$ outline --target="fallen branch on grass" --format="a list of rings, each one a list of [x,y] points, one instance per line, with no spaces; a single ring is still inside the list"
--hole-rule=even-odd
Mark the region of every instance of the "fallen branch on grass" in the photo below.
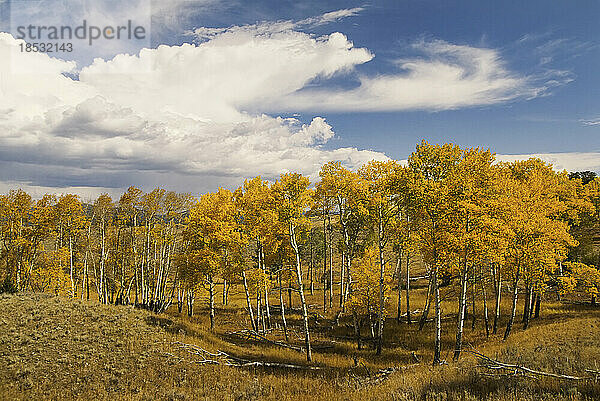
[[[585,370],[585,371],[590,374],[594,375],[594,380],[597,382],[600,377],[600,371],[588,369]]]
[[[171,344],[178,346],[177,347],[181,350],[193,355],[200,357],[202,359],[191,361],[200,364],[216,364],[235,367],[266,367],[308,370],[317,370],[321,369],[320,367],[288,364],[282,363],[263,361],[254,361],[236,357],[222,351],[218,350],[214,354],[196,345],[176,341]],[[169,355],[173,354],[165,353]]]
[[[524,366],[502,362],[491,358],[475,350],[468,350],[466,349],[462,351],[475,355],[482,364],[477,366],[496,372],[501,376],[522,376],[530,378],[549,377],[560,379],[580,381],[592,379],[593,378],[588,376],[580,377],[581,376],[564,375],[555,373],[540,371],[528,368]]]

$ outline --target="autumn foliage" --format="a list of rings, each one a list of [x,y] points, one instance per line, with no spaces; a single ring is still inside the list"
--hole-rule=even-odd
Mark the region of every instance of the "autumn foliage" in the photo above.
[[[497,330],[502,296],[512,301],[503,337],[508,338],[515,323],[519,296],[524,300],[523,325],[525,329],[538,312],[544,294],[584,293],[594,304],[600,288],[600,274],[593,244],[582,250],[589,236],[600,221],[600,179],[583,181],[537,159],[505,163],[496,162],[493,152],[478,148],[462,149],[454,144],[434,145],[422,141],[404,164],[393,160],[370,162],[353,172],[338,162],[325,163],[314,186],[300,173],[286,173],[272,182],[256,176],[233,191],[222,188],[198,198],[157,188],[147,193],[132,186],[116,201],[105,193],[89,204],[74,195],[46,195],[37,200],[19,189],[0,196],[0,277],[3,291],[39,291],[97,300],[103,303],[133,304],[161,313],[175,302],[191,316],[196,298],[206,300],[209,307],[211,330],[215,325],[215,299],[220,285],[224,305],[232,285],[244,292],[251,329],[264,332],[272,326],[275,303],[287,337],[285,302],[299,301],[306,358],[311,361],[311,312],[305,294],[320,284],[324,310],[337,308],[340,314],[352,315],[359,345],[362,328],[367,321],[375,351],[382,352],[386,320],[393,315],[391,291],[398,290],[397,320],[410,324],[413,318],[424,322],[433,315],[434,363],[441,362],[442,303],[457,302],[455,359],[460,356],[467,307],[481,299],[487,335]],[[417,316],[410,306],[411,267],[417,258],[425,266],[426,302]],[[453,296],[442,297],[439,289],[454,288]],[[406,313],[401,305],[403,289]]]

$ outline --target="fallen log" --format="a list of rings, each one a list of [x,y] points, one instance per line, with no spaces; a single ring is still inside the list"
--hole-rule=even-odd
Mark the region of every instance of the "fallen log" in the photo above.
[[[172,345],[176,345],[178,349],[201,358],[200,360],[193,360],[190,362],[201,364],[218,364],[222,365],[242,368],[247,367],[260,367],[281,368],[290,369],[313,370],[320,370],[322,367],[289,364],[265,361],[254,361],[237,357],[219,350],[216,352],[210,352],[196,345],[184,343],[179,341],[172,342]],[[167,352],[166,355],[171,356],[175,356]]]
[[[522,376],[531,378],[550,377],[560,379],[580,381],[594,379],[593,377],[587,376],[580,376],[566,375],[536,370],[524,366],[502,362],[487,356],[475,350],[464,349],[463,352],[469,353],[476,356],[482,364],[477,367],[482,367],[495,372],[504,372],[503,375],[518,376]]]

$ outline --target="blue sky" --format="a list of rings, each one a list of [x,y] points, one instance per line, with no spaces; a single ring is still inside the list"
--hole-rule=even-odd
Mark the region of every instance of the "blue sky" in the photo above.
[[[406,56],[408,44],[423,37],[439,39],[458,44],[498,49],[512,71],[541,74],[550,69],[569,71],[574,80],[551,91],[546,96],[528,100],[511,101],[504,104],[438,112],[424,111],[369,113],[326,113],[327,121],[336,128],[339,137],[330,142],[329,146],[354,146],[382,151],[394,158],[405,158],[422,138],[436,143],[451,141],[462,145],[491,147],[495,152],[512,154],[531,153],[600,151],[600,125],[586,125],[582,122],[600,117],[600,23],[600,1],[426,1],[379,1],[366,3],[341,1],[321,2],[262,2],[246,8],[233,7],[197,22],[209,26],[222,26],[251,23],[262,20],[299,19],[341,8],[364,7],[360,14],[311,31],[317,34],[328,34],[334,29],[344,33],[358,46],[368,48],[376,54],[375,59],[358,68],[367,73],[384,73],[394,68],[390,60]]]
[[[358,7],[365,8],[358,15],[309,31],[321,36],[337,29],[348,36],[356,46],[367,47],[376,54],[375,59],[359,67],[360,71],[374,74],[387,72],[396,68],[390,61],[410,54],[409,43],[422,38],[433,38],[459,44],[498,49],[512,70],[526,74],[534,73],[541,74],[552,68],[569,72],[574,81],[553,90],[545,97],[485,107],[470,107],[465,110],[368,113],[327,113],[327,118],[339,135],[328,146],[356,146],[384,152],[393,158],[405,158],[422,138],[432,142],[455,142],[462,145],[490,147],[496,152],[512,154],[600,150],[600,125],[587,125],[583,122],[600,118],[600,24],[600,1],[483,1],[471,0],[437,1],[433,0],[411,1],[390,0],[369,2],[333,1],[255,1],[250,5],[224,4],[213,13],[206,13],[182,24],[189,30],[197,26],[219,27],[277,20],[298,20],[338,9]],[[190,38],[179,35],[155,36],[155,42],[180,43]]]
[[[421,140],[491,148],[501,161],[538,156],[562,169],[600,171],[600,34],[598,1],[370,1],[256,1],[180,0],[165,3],[157,0],[0,0],[0,187],[0,191],[22,186],[38,193],[68,191],[91,195],[104,191],[114,194],[131,185],[203,192],[219,186],[233,187],[254,174],[270,178],[294,169],[315,179],[321,163],[337,159],[352,169],[371,159],[405,159]],[[101,42],[88,47],[75,42],[77,51],[63,55],[23,54],[15,37],[15,21],[51,24],[77,24],[84,18],[97,24],[118,24],[129,19],[147,25],[152,36],[141,43]]]
[[[597,118],[600,108],[600,50],[598,46],[600,2],[594,1],[573,2],[565,1],[492,2],[480,1],[399,1],[388,10],[376,7],[366,9],[354,33],[349,35],[357,43],[370,43],[369,47],[384,58],[393,56],[395,51],[401,52],[403,42],[422,35],[434,37],[451,42],[499,49],[512,70],[527,73],[541,73],[546,68],[566,70],[573,74],[574,81],[553,90],[548,96],[526,101],[517,101],[499,105],[433,113],[429,112],[387,113],[367,116],[337,114],[328,116],[330,122],[347,135],[349,141],[365,138],[360,132],[370,131],[377,140],[376,150],[385,150],[396,157],[405,157],[408,148],[423,137],[433,142],[451,141],[470,146],[488,146],[500,153],[535,153],[598,150],[600,146],[600,126],[586,126],[579,121]],[[545,67],[538,66],[544,57],[552,58]],[[554,42],[557,44],[543,50],[538,49]]]

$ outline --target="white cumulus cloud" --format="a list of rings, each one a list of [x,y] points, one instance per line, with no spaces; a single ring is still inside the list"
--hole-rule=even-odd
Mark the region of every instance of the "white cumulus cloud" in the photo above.
[[[287,95],[282,99],[276,99],[267,108],[274,110],[294,110],[365,111],[444,110],[493,104],[524,98],[532,98],[546,94],[551,88],[572,81],[571,76],[562,71],[548,71],[542,76],[523,76],[510,71],[497,50],[493,49],[451,44],[444,41],[415,42],[412,47],[421,53],[422,57],[396,60],[397,73],[372,76],[358,75],[359,84],[356,88],[339,90],[324,88],[307,88]]]
[[[372,56],[367,50],[353,48],[341,34],[316,39],[302,33],[288,32],[271,39],[252,43],[251,37],[233,38],[222,37],[201,45],[161,46],[156,49],[144,49],[137,55],[119,55],[110,60],[98,59],[80,72],[78,81],[62,74],[76,68],[72,63],[51,58],[46,55],[14,51],[20,42],[7,33],[0,33],[0,56],[11,57],[11,63],[0,63],[0,148],[1,180],[34,188],[88,186],[107,188],[122,188],[134,184],[145,186],[168,185],[177,189],[208,190],[218,185],[235,185],[246,177],[257,175],[273,178],[286,171],[297,171],[315,178],[321,165],[330,160],[339,160],[350,167],[356,167],[372,159],[386,159],[381,153],[347,148],[327,150],[321,147],[335,136],[334,131],[323,117],[316,116],[307,124],[294,119],[247,113],[239,105],[257,96],[271,97],[299,88],[314,76],[331,74]],[[151,71],[140,72],[144,63],[152,65]],[[240,54],[244,46],[252,46],[255,50]]]
[[[297,30],[355,15],[362,9],[347,9],[299,21],[281,21],[221,29],[197,29],[198,43],[143,49],[135,54],[119,54],[111,58],[97,58],[89,65],[83,67],[42,54],[15,52],[20,42],[7,33],[0,34],[0,182],[21,183],[30,188],[125,188],[130,185],[150,186],[161,185],[177,190],[206,191],[217,187],[238,185],[243,178],[259,175],[272,179],[283,172],[296,171],[316,178],[322,163],[337,159],[352,169],[372,159],[387,159],[382,153],[351,148],[332,148],[328,143],[336,135],[320,111],[438,110],[497,103],[519,98],[535,97],[545,92],[550,84],[511,72],[496,50],[452,44],[440,41],[418,42],[414,46],[423,56],[397,61],[398,72],[375,76],[361,75],[356,69],[376,57],[369,49],[358,47],[339,31],[319,37]],[[325,81],[334,76],[359,80],[355,89],[336,90],[325,87],[312,87],[315,81]],[[287,111],[307,111],[315,113],[306,121],[278,116]],[[68,75],[78,71],[77,79]]]

